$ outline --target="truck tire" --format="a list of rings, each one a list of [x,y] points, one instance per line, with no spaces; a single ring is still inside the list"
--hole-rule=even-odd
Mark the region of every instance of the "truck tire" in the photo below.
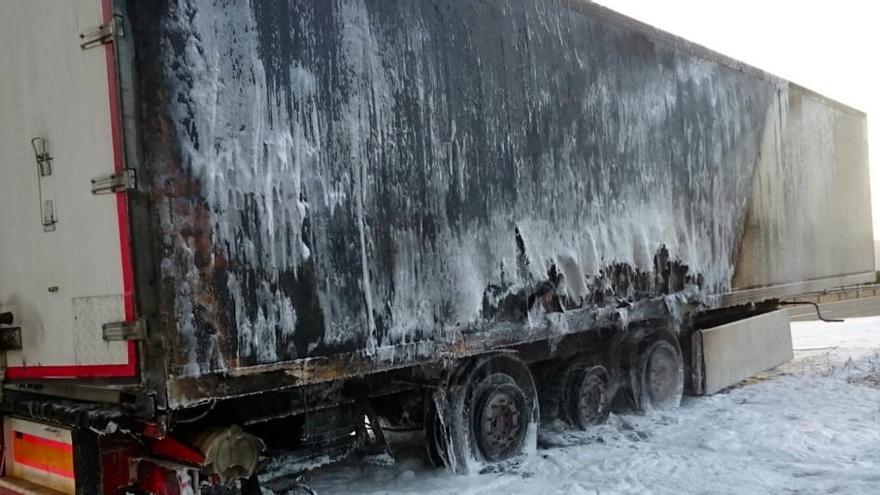
[[[636,383],[638,391],[636,405],[637,409],[642,412],[647,412],[655,410],[668,410],[679,406],[683,397],[684,375],[683,362],[680,350],[673,342],[662,338],[653,341],[643,348],[638,357],[638,365],[636,369]]]
[[[447,467],[458,473],[472,472],[481,464],[505,461],[533,451],[536,445],[539,410],[536,390],[532,376],[527,366],[513,354],[506,353],[476,358],[459,368],[460,372],[454,373],[445,392],[446,405],[437,408],[439,422],[427,427],[432,428],[433,446],[439,452]]]
[[[430,464],[437,468],[441,468],[448,465],[448,448],[446,440],[446,435],[438,411],[436,403],[432,398],[428,398],[425,405],[424,434],[426,441],[426,452],[427,458]]]
[[[603,423],[610,415],[612,399],[609,388],[609,373],[603,366],[590,366],[581,364],[572,368],[566,375],[563,396],[562,412],[564,421],[572,427],[584,430],[591,426]]]

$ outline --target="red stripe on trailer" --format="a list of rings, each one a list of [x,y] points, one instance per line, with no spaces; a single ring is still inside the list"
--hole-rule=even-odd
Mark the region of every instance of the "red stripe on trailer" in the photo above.
[[[123,298],[125,321],[130,322],[135,321],[133,262],[130,240],[128,206],[126,192],[116,192],[117,213],[123,280]],[[122,173],[124,166],[121,114],[116,63],[115,43],[109,43],[105,46],[111,125],[111,134],[115,172]],[[127,343],[128,349],[128,364],[118,367],[114,365],[109,369],[93,370],[98,373],[112,372],[117,376],[136,376],[136,343],[131,341]],[[102,0],[102,7],[104,22],[111,22],[113,18],[112,0]],[[93,374],[88,376],[115,376],[106,374],[98,375]]]
[[[129,341],[128,352],[128,362],[121,364],[93,365],[60,365],[38,366],[8,367],[4,376],[9,380],[39,378],[82,378],[117,377],[134,376],[136,372],[136,352],[134,343]]]
[[[117,212],[122,263],[124,312],[126,321],[131,321],[135,320],[133,270],[129,230],[127,198],[125,192],[116,192]],[[120,173],[124,170],[121,115],[120,107],[118,81],[116,70],[116,62],[115,43],[107,43],[105,49],[110,110],[112,146],[115,172]],[[102,0],[104,22],[111,22],[113,16],[112,9],[112,0]]]
[[[17,431],[15,433],[17,437],[27,442],[28,443],[56,450],[72,453],[73,449],[72,444],[39,436]]]
[[[150,447],[151,452],[158,456],[177,461],[194,465],[203,466],[206,460],[205,455],[197,451],[193,448],[169,436],[151,442]]]
[[[135,342],[129,341],[127,345],[127,362],[119,364],[85,365],[62,365],[7,367],[5,375],[7,379],[72,378],[134,377],[137,373],[137,347]],[[135,319],[133,262],[130,241],[128,206],[125,192],[115,192],[123,281],[123,300],[125,321],[132,323]],[[109,98],[111,135],[114,169],[118,173],[124,170],[121,115],[116,67],[115,43],[106,43],[105,50]],[[112,0],[102,0],[102,14],[104,23],[110,22],[113,17]]]

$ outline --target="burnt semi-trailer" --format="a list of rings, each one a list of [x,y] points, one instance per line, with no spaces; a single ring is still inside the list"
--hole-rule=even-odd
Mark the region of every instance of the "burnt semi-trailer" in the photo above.
[[[539,422],[561,420],[574,428],[589,428],[617,408],[634,411],[676,407],[683,393],[710,394],[791,358],[788,318],[778,303],[798,294],[874,280],[865,114],[801,87],[585,1],[494,2],[356,1],[73,0],[68,2],[3,0],[0,5],[0,123],[0,333],[5,369],[2,388],[4,494],[49,488],[64,493],[171,493],[288,482],[259,475],[269,467],[289,476],[373,442],[394,448],[398,432],[415,430],[430,460],[459,472],[516,457],[532,448]]]

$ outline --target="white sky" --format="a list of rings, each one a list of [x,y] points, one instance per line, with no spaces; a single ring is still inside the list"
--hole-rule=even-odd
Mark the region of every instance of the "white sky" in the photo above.
[[[745,62],[855,107],[868,113],[869,151],[872,157],[871,173],[874,228],[875,238],[880,238],[880,21],[880,2],[868,0],[684,0],[596,0],[602,5]]]

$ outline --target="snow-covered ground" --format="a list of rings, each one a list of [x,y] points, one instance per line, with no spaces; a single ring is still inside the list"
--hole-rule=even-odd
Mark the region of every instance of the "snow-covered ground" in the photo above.
[[[796,322],[792,330],[796,357],[792,363],[724,393],[710,397],[687,399],[679,411],[641,416],[612,416],[608,423],[587,432],[543,431],[538,452],[519,466],[497,473],[461,476],[426,468],[415,460],[396,463],[386,456],[362,458],[311,474],[309,483],[319,494],[348,493],[383,494],[541,494],[759,494],[827,494],[880,494],[880,318],[848,319],[846,323]]]

